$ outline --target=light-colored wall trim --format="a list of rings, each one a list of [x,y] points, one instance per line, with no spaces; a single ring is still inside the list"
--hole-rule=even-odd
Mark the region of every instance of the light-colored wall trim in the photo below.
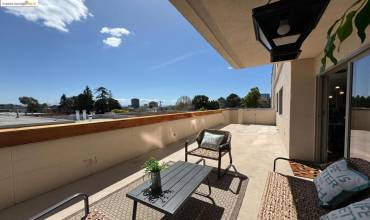
[[[262,109],[264,108],[260,108],[252,109],[254,108],[250,108],[246,109],[235,109],[229,110],[230,118],[230,119],[229,123],[238,124],[251,124],[270,125],[276,125],[276,123],[275,110],[270,108]]]
[[[115,119],[104,121],[84,123],[75,123],[52,125],[39,126],[8,129],[0,129],[0,147],[6,147],[38,142],[82,135],[113,130],[118,129],[134,127],[182,119],[222,113],[222,110],[210,110],[208,111],[204,111],[181,113],[157,115],[122,119]]]

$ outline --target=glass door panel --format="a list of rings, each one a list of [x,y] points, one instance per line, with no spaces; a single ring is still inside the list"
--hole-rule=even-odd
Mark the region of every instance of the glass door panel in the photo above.
[[[370,55],[353,62],[352,88],[351,107],[350,139],[350,157],[357,157],[365,159],[370,160]]]

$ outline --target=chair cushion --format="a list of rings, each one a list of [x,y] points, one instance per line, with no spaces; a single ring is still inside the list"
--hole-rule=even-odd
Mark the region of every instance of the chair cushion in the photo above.
[[[214,150],[218,150],[219,147],[224,137],[224,135],[214,134],[207,132],[205,132],[201,143],[200,146],[200,147],[209,149]]]
[[[321,217],[320,216],[320,220],[350,220],[348,219],[355,220],[366,220],[370,219],[370,198],[354,203],[340,209],[335,210]]]
[[[329,207],[334,208],[347,200],[355,194],[370,187],[370,182],[367,176],[364,175],[359,172],[352,169],[347,165],[347,161],[343,159],[332,164],[325,169],[318,177],[314,179],[314,183],[318,193],[318,197],[320,202],[320,206],[325,207]]]
[[[202,148],[200,147],[190,151],[189,154],[195,156],[202,157],[210,159],[217,160],[219,159],[219,152],[217,151],[211,150],[204,148]],[[227,153],[226,151],[222,151],[221,153],[221,157],[225,155]]]

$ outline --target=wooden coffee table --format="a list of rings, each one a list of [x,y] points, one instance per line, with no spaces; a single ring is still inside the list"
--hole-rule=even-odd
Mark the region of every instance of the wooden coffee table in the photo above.
[[[174,215],[191,196],[194,192],[205,179],[208,181],[209,193],[208,197],[211,193],[211,188],[209,184],[208,176],[213,168],[211,167],[182,161],[178,161],[165,170],[161,172],[162,192],[160,193],[152,193],[150,190],[150,180],[146,181],[125,195],[134,201],[132,219],[136,219],[137,202],[138,202],[170,216]]]

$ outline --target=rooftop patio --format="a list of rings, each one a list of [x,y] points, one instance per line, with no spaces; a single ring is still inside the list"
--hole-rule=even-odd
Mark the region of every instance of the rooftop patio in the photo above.
[[[0,212],[0,219],[24,219],[29,217],[73,194],[79,192],[83,192],[90,195],[90,204],[102,199],[102,198],[141,177],[144,173],[141,167],[145,160],[152,156],[165,161],[173,161],[184,160],[184,139],[194,139],[194,135],[181,140],[159,149],[155,150],[102,171],[64,186],[60,187],[55,190],[25,201],[9,208],[5,209]],[[257,214],[268,171],[272,171],[273,159],[279,156],[288,156],[278,134],[276,126],[253,125],[231,124],[217,128],[232,132],[232,147],[233,163],[238,171],[249,179],[245,195],[238,215],[238,219],[255,219]],[[82,209],[83,205],[81,202],[66,209],[50,217],[53,219],[61,219],[74,213]],[[278,165],[281,172],[292,173],[288,164],[282,163]],[[217,161],[213,161],[207,160],[207,165],[217,166]],[[194,162],[199,158],[189,156],[189,161]],[[221,167],[226,167],[228,160],[224,159]],[[190,147],[195,147],[195,142]]]

